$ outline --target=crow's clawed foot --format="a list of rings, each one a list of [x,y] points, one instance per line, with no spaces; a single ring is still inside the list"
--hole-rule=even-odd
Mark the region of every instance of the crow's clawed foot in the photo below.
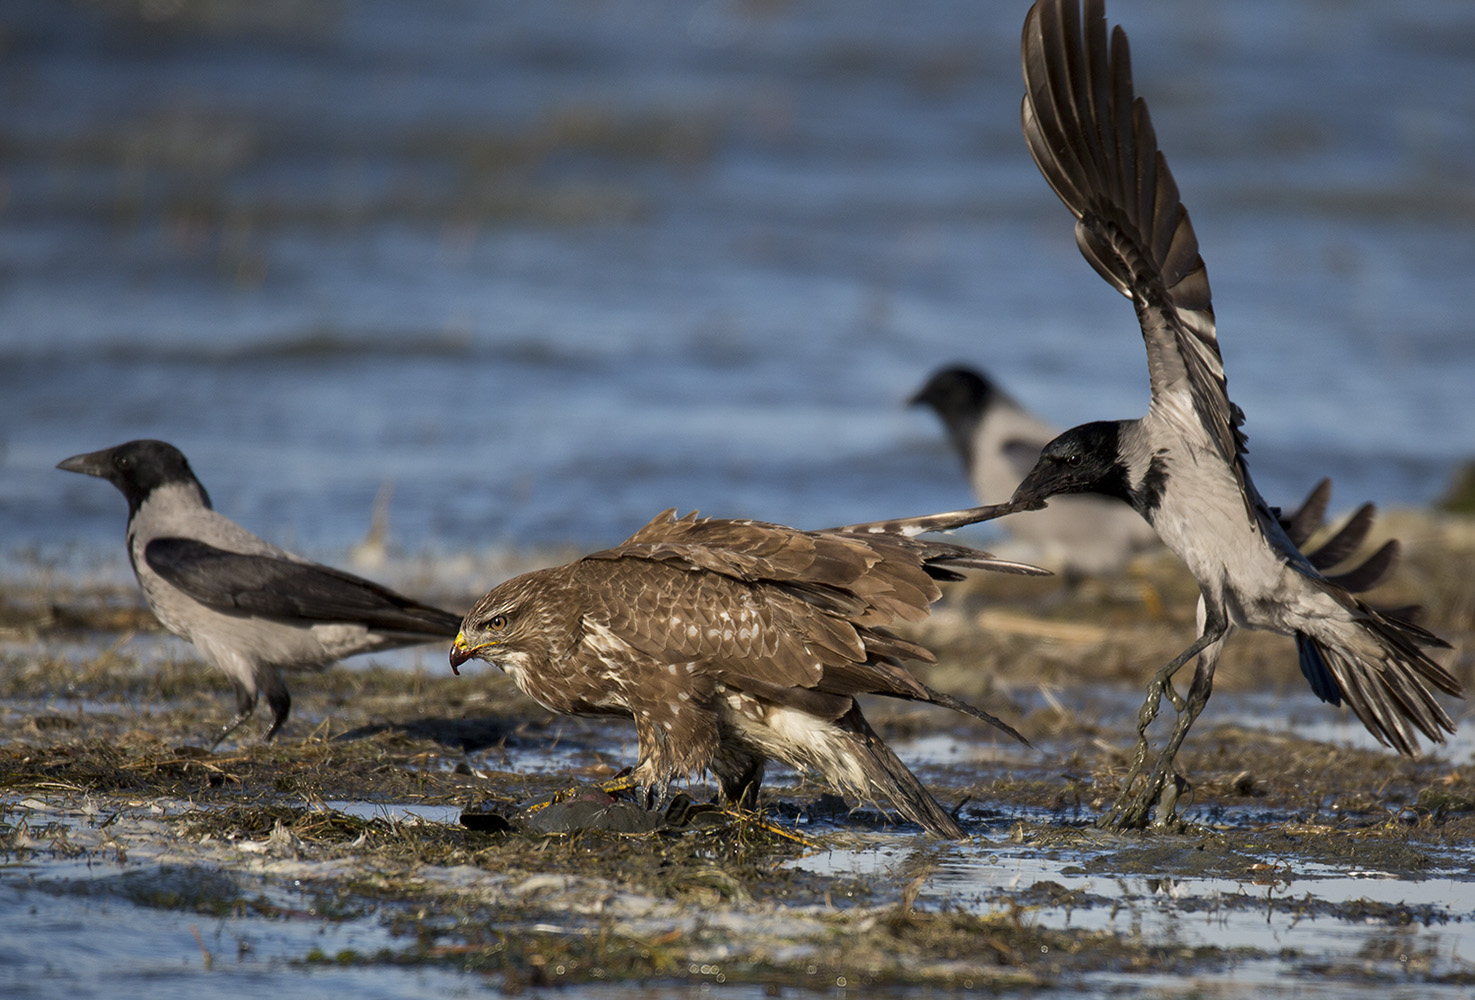
[[[1145,828],[1149,822],[1157,797],[1151,779],[1131,782],[1125,785],[1121,794],[1111,808],[1097,820],[1097,824],[1100,828],[1120,831]]]
[[[1157,790],[1151,777],[1145,782],[1139,782],[1151,749],[1147,731],[1158,714],[1167,679],[1163,671],[1159,671],[1149,684],[1146,698],[1138,713],[1137,740],[1131,764],[1123,780],[1121,795],[1111,809],[1098,820],[1097,826],[1109,829],[1132,829],[1146,826],[1152,806],[1157,797]],[[1154,778],[1158,768],[1154,768]]]
[[[208,747],[210,752],[215,752],[221,743],[233,734],[251,715],[251,709],[246,710],[238,713],[216,733],[210,741]]]
[[[1096,823],[1101,828],[1121,830],[1146,828],[1149,824],[1158,829],[1177,830],[1183,826],[1176,814],[1179,798],[1191,785],[1174,771],[1175,758],[1187,734],[1209,698],[1217,655],[1215,644],[1221,640],[1226,629],[1216,623],[1177,657],[1154,674],[1148,686],[1146,697],[1138,713],[1137,742],[1132,763],[1122,783],[1122,791],[1115,804]],[[1151,749],[1148,731],[1158,714],[1165,694],[1177,713],[1171,735],[1146,778],[1141,777]],[[1172,686],[1172,677],[1187,661],[1214,646],[1200,659],[1186,697],[1179,695]]]
[[[1142,829],[1150,825],[1171,830],[1177,822],[1175,812],[1179,791],[1188,783],[1173,772],[1172,765],[1177,746],[1176,740],[1160,755],[1145,779],[1142,775],[1152,748],[1146,731],[1158,714],[1162,698],[1166,693],[1179,716],[1174,735],[1187,730],[1185,712],[1191,706],[1174,692],[1168,675],[1160,671],[1149,684],[1147,697],[1139,711],[1136,745],[1132,762],[1123,780],[1121,793],[1111,809],[1098,820],[1098,827],[1115,830]]]
[[[1128,783],[1110,810],[1097,820],[1097,827],[1119,831],[1150,828],[1162,831],[1177,832],[1183,830],[1184,824],[1177,814],[1177,806],[1184,793],[1191,791],[1192,785],[1184,778],[1171,770],[1171,765],[1161,761],[1147,778]]]

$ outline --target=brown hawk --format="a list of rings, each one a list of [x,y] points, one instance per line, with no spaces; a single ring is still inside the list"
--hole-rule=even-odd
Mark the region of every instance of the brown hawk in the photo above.
[[[524,574],[495,587],[468,613],[449,655],[453,669],[475,656],[500,667],[530,696],[555,713],[633,717],[639,741],[636,781],[661,797],[671,780],[710,771],[727,802],[754,805],[767,758],[820,772],[836,786],[865,800],[885,797],[905,816],[939,837],[962,838],[960,827],[870,727],[855,700],[859,694],[878,694],[953,708],[987,722],[1024,743],[1024,738],[996,717],[922,684],[901,665],[904,660],[935,662],[929,650],[888,630],[893,621],[921,621],[941,594],[937,581],[961,579],[960,568],[1043,575],[1042,570],[958,545],[912,537],[921,532],[956,527],[1015,509],[999,507],[811,532],[752,520],[706,519],[663,512],[622,544],[564,565]]]

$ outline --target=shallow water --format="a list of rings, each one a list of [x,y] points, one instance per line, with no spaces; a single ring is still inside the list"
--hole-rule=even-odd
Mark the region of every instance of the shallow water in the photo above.
[[[613,542],[668,506],[817,526],[961,506],[969,495],[932,419],[902,404],[932,367],[960,359],[985,366],[1029,405],[1063,422],[1140,413],[1144,399],[1142,352],[1130,311],[1078,259],[1067,216],[1031,165],[1018,132],[1018,31],[1026,4],[921,3],[422,3],[357,0],[334,4],[71,4],[15,0],[0,17],[6,47],[0,90],[0,552],[52,561],[105,552],[117,567],[122,505],[106,486],[53,470],[59,458],[142,435],[183,447],[223,511],[273,539],[337,561],[366,530],[375,494],[392,483],[391,542],[411,552]],[[1151,0],[1120,0],[1109,11],[1131,29],[1138,78],[1197,226],[1214,284],[1231,390],[1248,414],[1255,475],[1272,503],[1298,497],[1322,474],[1337,478],[1338,502],[1427,503],[1475,441],[1468,395],[1475,369],[1465,290],[1475,265],[1474,7],[1456,2],[1403,5],[1256,1],[1206,13]]]
[[[0,947],[0,987],[14,1000],[114,995],[146,995],[167,1000],[186,1000],[223,988],[240,997],[315,996],[342,993],[369,998],[483,995],[482,985],[458,973],[434,968],[407,969],[303,963],[314,948],[331,957],[350,950],[365,955],[396,943],[377,921],[203,916],[136,904],[131,897],[145,886],[128,884],[126,875],[67,877],[64,873],[46,872],[45,881],[32,881],[24,868],[0,872],[0,937],[10,943]],[[47,947],[37,950],[26,943],[44,939]]]
[[[1075,894],[1070,903],[1030,905],[1030,918],[1045,925],[1122,932],[1175,946],[1257,950],[1263,957],[1244,960],[1244,978],[1231,969],[1225,989],[1250,991],[1267,977],[1295,976],[1316,965],[1355,965],[1384,940],[1397,941],[1401,950],[1376,963],[1384,974],[1406,964],[1410,955],[1426,955],[1423,971],[1439,975],[1466,970],[1475,944],[1475,887],[1469,883],[1468,859],[1450,857],[1446,868],[1416,882],[1375,871],[1336,871],[1321,865],[1296,866],[1270,856],[1260,860],[1264,870],[1248,871],[1240,878],[1110,874],[1122,843],[1104,838],[1100,851],[1042,850],[1036,845],[1016,845],[999,835],[994,841],[962,847],[925,867],[926,881],[917,897],[927,905],[965,907],[987,914],[1012,897],[1022,898],[1042,884],[1058,895]],[[795,865],[822,874],[897,881],[918,868],[912,846],[896,843],[859,851],[836,851],[800,860]],[[1378,917],[1355,919],[1328,915],[1330,909],[1359,901],[1405,909],[1412,915],[1407,924]],[[1107,873],[1087,874],[1082,865],[1098,859]]]

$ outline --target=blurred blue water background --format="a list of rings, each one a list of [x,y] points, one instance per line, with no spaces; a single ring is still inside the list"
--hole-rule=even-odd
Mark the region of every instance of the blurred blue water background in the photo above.
[[[391,540],[408,553],[613,543],[666,506],[815,526],[964,506],[970,495],[933,419],[903,403],[933,367],[959,359],[984,366],[1028,405],[1063,422],[1140,415],[1147,399],[1143,353],[1132,312],[1078,257],[1068,216],[1035,171],[1019,135],[1018,35],[1027,3],[950,0],[544,0],[536,3],[459,0],[6,0],[0,23],[0,552],[15,564],[121,551],[122,500],[107,486],[53,470],[59,458],[139,436],[164,437],[183,448],[223,511],[267,536],[323,558],[339,558],[365,531],[376,492],[392,482]],[[1468,307],[1475,273],[1475,5],[1465,1],[1251,0],[1219,5],[1113,0],[1108,15],[1131,32],[1138,81],[1195,222],[1213,285],[1231,393],[1247,412],[1253,471],[1271,502],[1294,501],[1322,474],[1336,477],[1339,503],[1427,504],[1475,448],[1475,337]]]

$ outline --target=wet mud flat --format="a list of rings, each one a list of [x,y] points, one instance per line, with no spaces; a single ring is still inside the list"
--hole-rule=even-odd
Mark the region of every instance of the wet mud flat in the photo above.
[[[982,578],[955,587],[918,634],[940,654],[927,680],[1018,722],[1037,749],[1019,748],[948,712],[872,701],[867,714],[945,805],[957,804],[969,841],[941,843],[871,807],[839,802],[809,776],[774,769],[765,788],[763,821],[701,812],[648,833],[548,832],[529,825],[523,806],[576,783],[604,780],[635,756],[630,726],[550,717],[490,670],[455,679],[432,648],[294,679],[294,714],[279,742],[201,748],[229,709],[228,687],[181,642],[157,632],[127,589],[13,585],[0,598],[0,980],[7,996],[85,995],[145,985],[166,995],[228,984],[243,995],[305,995],[339,987],[372,996],[514,992],[572,983],[608,995],[686,995],[720,986],[739,995],[916,990],[1180,996],[1466,996],[1475,985],[1475,772],[1468,714],[1449,746],[1412,761],[1375,747],[1355,724],[1303,694],[1289,641],[1241,634],[1231,641],[1213,698],[1178,761],[1193,785],[1182,831],[1104,832],[1091,822],[1112,801],[1131,752],[1132,722],[1146,675],[1192,637],[1192,585],[1168,558],[1146,560],[1122,580],[1078,586]],[[1412,543],[1404,568],[1379,601],[1426,603],[1428,624],[1455,644],[1445,662],[1470,685],[1474,548],[1461,525],[1417,519],[1394,530]],[[462,823],[464,813],[511,817],[511,825]]]

